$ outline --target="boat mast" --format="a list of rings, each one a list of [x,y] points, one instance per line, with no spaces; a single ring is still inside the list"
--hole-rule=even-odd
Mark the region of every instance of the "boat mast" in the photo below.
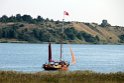
[[[60,61],[62,61],[63,48],[63,39],[64,27],[64,17],[63,15],[62,24],[61,32],[62,38],[61,36],[61,41],[60,44],[61,42],[60,47]]]
[[[48,53],[48,58],[49,64],[52,60],[52,52],[51,43],[49,43],[48,50],[49,55]]]

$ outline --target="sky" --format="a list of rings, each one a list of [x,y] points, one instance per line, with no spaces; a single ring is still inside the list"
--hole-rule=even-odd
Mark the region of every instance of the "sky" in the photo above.
[[[48,18],[56,20],[62,20],[63,18],[63,11],[67,11],[69,14],[69,16],[65,16],[64,19],[67,21],[74,21],[87,22],[91,23],[92,22],[98,23],[100,24],[103,19],[104,19],[108,20],[108,24],[109,23],[114,26],[114,25],[123,26],[124,26],[124,0],[0,0],[0,18],[2,15],[13,16],[11,15],[22,14],[20,15],[28,14],[35,18],[39,15],[43,17],[44,18]]]

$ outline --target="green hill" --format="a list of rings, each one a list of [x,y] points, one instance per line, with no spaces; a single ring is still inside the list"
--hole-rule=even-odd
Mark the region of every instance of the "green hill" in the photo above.
[[[63,22],[61,21],[56,21],[47,18],[45,19],[40,16],[36,17],[38,18],[33,18],[29,15],[25,15],[21,16],[20,14],[15,15],[17,16],[6,17],[8,16],[4,15],[1,17],[0,18],[0,42],[16,42],[33,43],[42,43],[49,42],[60,43],[62,40],[64,44],[65,43],[74,43],[97,44],[123,44],[124,42],[124,27],[116,26],[110,26],[112,25],[105,23],[104,25],[104,22],[99,25],[97,23],[93,23],[75,22],[65,22],[63,27]],[[62,34],[62,29],[64,30]]]

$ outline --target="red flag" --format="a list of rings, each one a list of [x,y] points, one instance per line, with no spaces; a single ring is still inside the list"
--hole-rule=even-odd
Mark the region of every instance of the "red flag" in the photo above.
[[[64,15],[70,16],[68,15],[70,14],[66,11],[64,11]]]

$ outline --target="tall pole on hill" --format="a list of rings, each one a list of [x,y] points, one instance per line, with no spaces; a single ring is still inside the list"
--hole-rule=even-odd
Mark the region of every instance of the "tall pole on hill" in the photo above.
[[[63,48],[62,50],[63,47],[64,35],[65,21],[64,23],[65,19],[65,16],[69,16],[69,13],[65,11],[63,13],[62,25],[61,32],[62,38],[61,38],[60,51],[60,61],[62,61],[62,60]]]

